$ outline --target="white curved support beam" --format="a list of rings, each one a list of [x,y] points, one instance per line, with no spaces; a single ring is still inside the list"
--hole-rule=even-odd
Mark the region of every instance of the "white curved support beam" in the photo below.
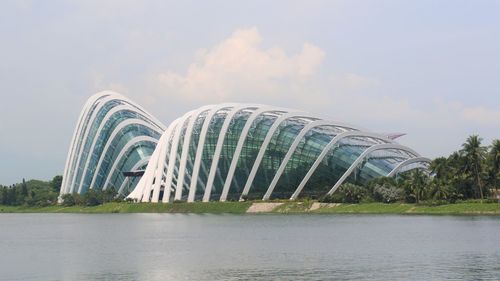
[[[318,120],[310,123],[303,127],[299,134],[295,137],[294,141],[291,145],[279,167],[274,176],[264,196],[263,195],[263,200],[268,200],[273,192],[275,187],[297,147],[305,135],[311,130],[315,128],[320,126],[324,126],[328,125],[338,127],[334,122],[323,120]]]
[[[162,161],[159,159],[165,159],[166,155],[163,151],[168,144],[171,132],[176,126],[179,120],[180,119],[175,119],[169,126],[166,131],[162,135],[154,151],[146,168],[145,172],[134,189],[126,198],[130,198],[145,202],[149,202],[149,195],[151,191],[151,187],[159,169],[163,172],[159,176],[160,180],[163,173],[164,165],[163,166],[164,160]],[[145,198],[145,194],[148,194],[147,198]]]
[[[209,201],[214,181],[218,166],[219,158],[220,158],[225,138],[231,122],[236,114],[241,111],[247,109],[256,108],[259,106],[253,105],[234,106],[231,111],[226,116],[223,124],[219,133],[215,151],[213,156],[211,165],[207,181],[203,198],[203,202],[207,202]]]
[[[60,191],[60,195],[67,193],[69,193],[69,189],[68,180],[70,168],[70,163],[72,163],[76,148],[76,143],[78,142],[79,136],[81,133],[82,126],[84,125],[84,117],[87,116],[88,112],[93,104],[95,103],[97,99],[107,96],[103,93],[98,93],[89,98],[85,104],[79,116],[77,125],[74,130],[65,164],[65,168],[63,173],[63,177]]]
[[[375,151],[380,150],[386,150],[391,149],[405,151],[410,153],[417,157],[421,156],[413,150],[407,147],[397,144],[391,143],[386,144],[381,144],[372,146],[365,150],[351,165],[348,169],[336,183],[326,195],[332,195],[340,186],[354,170],[368,155]]]
[[[322,151],[306,174],[297,188],[290,198],[291,200],[295,200],[299,195],[308,181],[314,173],[320,164],[326,156],[332,147],[343,139],[351,137],[366,137],[376,139],[378,139],[387,143],[393,143],[393,140],[389,139],[382,135],[374,133],[358,131],[349,131],[337,135],[324,147]]]
[[[144,193],[145,183],[147,177],[152,173],[151,170],[155,168],[151,165],[158,157],[158,155],[159,151],[155,149],[153,153],[150,157],[150,161],[143,175],[137,184],[134,189],[127,197],[128,198],[136,199],[137,201],[141,201]]]
[[[78,167],[85,149],[85,145],[88,139],[88,136],[91,130],[93,125],[96,121],[96,119],[100,111],[104,106],[110,102],[114,101],[118,101],[131,104],[126,98],[116,93],[111,93],[104,98],[103,98],[97,106],[93,109],[92,114],[89,121],[86,126],[84,134],[81,140],[81,143],[79,147],[79,152],[76,159],[76,162],[74,162],[74,167]],[[74,171],[71,182],[71,193],[73,193],[75,188],[75,181],[78,174],[78,169],[75,169],[75,173]],[[101,120],[102,123],[105,120]]]
[[[132,125],[140,125],[148,128],[159,133],[161,129],[152,124],[141,119],[127,119],[119,124],[113,131],[109,137],[106,144],[113,142],[118,133],[119,133],[126,127]],[[81,193],[84,180],[90,175],[84,171],[87,171],[96,143],[100,136],[102,130],[107,121],[106,122],[102,122],[95,136],[91,147],[89,151],[80,181],[78,185],[78,193]],[[127,105],[123,107],[119,106],[113,109],[108,117],[108,118],[115,113],[126,110],[131,110]],[[106,155],[109,145],[105,145],[105,148],[101,151],[101,156]],[[99,168],[104,157],[100,157],[98,162],[96,163]],[[95,174],[96,169],[93,174]]]
[[[103,185],[102,190],[106,190],[107,187],[116,168],[116,167],[124,155],[129,149],[135,145],[140,142],[149,142],[157,144],[158,140],[154,138],[146,136],[140,136],[132,139],[124,146],[116,158],[113,165],[109,171],[108,175],[106,178],[105,184]]]
[[[237,167],[238,162],[243,146],[248,135],[249,131],[253,124],[256,119],[263,114],[273,112],[286,112],[281,110],[277,110],[277,108],[269,107],[263,107],[253,112],[247,121],[243,129],[239,139],[234,153],[232,159],[226,178],[221,196],[219,201],[226,201],[234,174]]]
[[[429,163],[429,165],[432,161],[431,159],[424,157],[414,157],[416,158],[411,158],[402,162],[393,169],[387,176],[388,177],[392,177],[397,175],[402,168],[408,165],[416,163]]]
[[[113,108],[105,115],[98,129],[95,134],[94,138],[85,162],[86,162],[84,168],[82,172],[83,173],[77,188],[79,194],[80,193],[81,193],[82,188],[82,184],[87,175],[88,174],[84,172],[88,170],[87,169],[90,161],[90,158],[92,158],[92,154],[94,150],[95,145],[97,141],[98,140],[104,126],[112,115],[116,112],[120,111],[121,110],[126,110],[130,108],[128,105],[121,105]]]
[[[142,166],[146,164],[147,164],[150,159],[150,157],[147,157],[143,159],[135,164],[131,169],[131,171],[135,171]],[[128,178],[127,176],[120,186],[119,191],[118,189],[117,193],[120,194],[122,193],[124,188],[126,185],[130,180],[129,176]]]
[[[77,170],[78,164],[86,142],[88,133],[92,125],[97,114],[104,104],[111,100],[120,98],[120,95],[111,92],[103,95],[101,97],[97,97],[94,102],[90,104],[88,110],[82,120],[82,126],[79,131],[77,136],[75,146],[71,154],[71,160],[69,164],[69,172],[66,183],[69,193],[74,193],[74,181],[76,177]],[[90,98],[93,99],[97,94]]]
[[[73,156],[70,156],[69,165],[66,166],[68,170],[65,183],[67,189],[69,189],[70,193],[74,192],[77,173],[76,169],[79,166],[80,160],[84,152],[85,145],[92,127],[101,109],[108,103],[116,100],[128,105],[135,109],[135,111],[141,114],[162,130],[164,129],[164,125],[140,106],[134,103],[127,98],[117,93],[110,91],[106,91],[97,94],[91,97],[86,105],[88,109],[82,117],[82,121],[86,124],[85,129],[81,128],[79,132],[76,136],[76,141],[75,145],[70,153]],[[72,175],[70,171],[75,171]],[[103,119],[101,122],[108,121]]]
[[[177,186],[184,186],[184,181],[186,172],[187,158],[189,157],[191,140],[193,134],[194,126],[199,116],[214,106],[210,105],[209,106],[205,106],[198,109],[193,113],[187,127],[185,132],[180,161],[178,174],[177,181]]]
[[[199,174],[202,157],[206,136],[212,119],[218,111],[224,109],[233,107],[238,104],[227,103],[215,106],[211,109],[205,118],[199,138],[198,145],[196,153],[194,165],[193,166],[192,177],[188,194],[188,202],[193,202],[196,194],[196,190]]]
[[[92,179],[91,183],[89,187],[93,187],[94,186],[97,179],[98,174],[101,167],[104,162],[105,158],[112,143],[115,137],[120,133],[122,129],[129,125],[136,124],[144,125],[145,126],[152,130],[153,130],[157,129],[152,125],[140,119],[130,119],[123,122],[118,126],[115,129],[109,139],[112,141],[108,141],[103,149],[96,166],[96,168],[92,177]]]
[[[246,182],[242,193],[239,200],[243,200],[243,196],[247,196],[256,174],[262,160],[264,156],[268,146],[274,134],[281,124],[285,121],[292,118],[307,118],[316,119],[315,117],[307,113],[303,112],[289,112],[277,118],[269,130],[260,149],[255,161],[248,178]]]
[[[167,171],[165,183],[166,188],[172,186],[173,175],[177,157],[177,153],[180,140],[183,127],[185,123],[189,121],[189,119],[193,113],[193,111],[190,111],[181,118],[173,136],[172,144],[170,149],[169,158],[169,162],[167,166]],[[178,188],[176,188],[176,195],[177,197]],[[168,191],[168,196],[170,191]],[[166,195],[164,192],[164,197]]]
[[[167,165],[165,161],[167,161],[166,156],[169,151],[170,147],[170,143],[169,141],[171,137],[179,123],[181,119],[176,119],[172,124],[172,125],[168,127],[166,131],[162,136],[161,148],[154,149],[159,151],[158,156],[155,160],[154,164],[154,171],[151,177],[146,184],[149,193],[151,188],[153,189],[153,193],[152,197],[151,202],[158,202],[164,173],[166,165]],[[166,194],[164,189],[164,195]]]
[[[176,159],[171,157],[171,151],[173,148],[173,144],[175,136],[175,132],[177,131],[177,127],[182,126],[184,121],[183,117],[182,117],[178,119],[177,118],[175,126],[173,126],[172,130],[167,139],[167,146],[162,152],[159,159],[160,163],[159,164],[158,169],[155,174],[160,176],[156,178],[154,188],[158,188],[156,185],[161,186],[161,182],[164,175],[165,179],[165,185],[164,194],[161,202],[167,203],[169,201],[171,189],[171,183],[167,187],[166,182],[168,171],[168,167],[173,166],[175,167],[175,163]],[[156,182],[157,179],[160,182]]]

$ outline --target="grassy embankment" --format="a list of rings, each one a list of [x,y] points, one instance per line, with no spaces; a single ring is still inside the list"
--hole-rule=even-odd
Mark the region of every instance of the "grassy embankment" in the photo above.
[[[190,203],[176,203],[172,204],[154,203],[117,203],[113,202],[95,206],[88,207],[86,206],[73,206],[69,207],[59,206],[37,207],[9,206],[4,206],[0,205],[0,213],[215,213],[245,213],[251,204],[246,202],[214,202],[204,203],[200,202]]]
[[[425,215],[500,215],[500,204],[496,203],[488,203],[468,202],[435,206],[408,204],[401,204],[397,203],[393,204],[374,203],[356,204],[320,204],[312,201],[294,202],[285,201],[282,205],[273,209],[272,213],[303,214],[402,214]],[[250,206],[254,203],[258,204],[263,202],[216,202],[204,203],[200,202],[192,203],[176,203],[172,204],[150,203],[127,203],[108,203],[92,207],[78,206],[65,207],[61,206],[38,207],[8,206],[0,206],[0,213],[212,213],[216,214],[221,213],[231,213],[238,214],[245,213]]]
[[[438,215],[500,215],[500,204],[496,203],[472,203],[468,202],[435,206],[410,204],[405,204],[395,203],[391,204],[377,203],[351,204],[320,204],[319,208],[315,209],[312,202],[290,202],[282,205],[273,210],[273,212],[286,213],[304,213],[327,214],[405,214]]]

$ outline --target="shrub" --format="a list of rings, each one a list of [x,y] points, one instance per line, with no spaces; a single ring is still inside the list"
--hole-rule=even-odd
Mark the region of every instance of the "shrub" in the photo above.
[[[94,206],[99,205],[103,202],[102,201],[100,197],[99,194],[92,189],[90,189],[85,193],[83,197],[85,205],[90,206]]]
[[[393,185],[387,184],[378,184],[374,186],[373,191],[373,196],[376,201],[387,203],[392,203],[397,202],[403,199],[404,195],[404,191],[401,189]]]
[[[367,195],[367,192],[366,188],[357,185],[346,183],[339,187],[340,188],[331,195],[327,195],[321,198],[318,202],[327,203],[359,203],[365,199]]]
[[[65,194],[61,196],[62,201],[62,205],[65,206],[74,206],[76,204],[75,199],[73,195],[74,194]]]

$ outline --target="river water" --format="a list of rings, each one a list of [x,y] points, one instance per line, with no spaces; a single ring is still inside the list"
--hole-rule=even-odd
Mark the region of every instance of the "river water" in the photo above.
[[[500,280],[500,217],[351,215],[223,215],[159,214],[0,214],[0,280],[374,280]]]

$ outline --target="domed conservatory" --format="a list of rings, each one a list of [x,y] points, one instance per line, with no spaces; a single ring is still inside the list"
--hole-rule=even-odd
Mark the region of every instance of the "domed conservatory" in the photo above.
[[[344,183],[348,182],[362,185],[375,178],[385,176],[393,177],[399,173],[413,169],[426,169],[430,161],[410,148],[394,142],[396,135],[386,135],[370,132],[353,125],[325,119],[310,113],[278,107],[255,104],[228,103],[204,106],[186,113],[166,126],[140,106],[121,95],[110,91],[105,91],[92,96],[85,105],[81,113],[70,145],[63,177],[61,193],[84,193],[91,188],[101,190],[112,188],[122,195],[142,202],[205,201],[218,201],[252,199],[294,199],[306,197],[319,197],[332,194]]]

